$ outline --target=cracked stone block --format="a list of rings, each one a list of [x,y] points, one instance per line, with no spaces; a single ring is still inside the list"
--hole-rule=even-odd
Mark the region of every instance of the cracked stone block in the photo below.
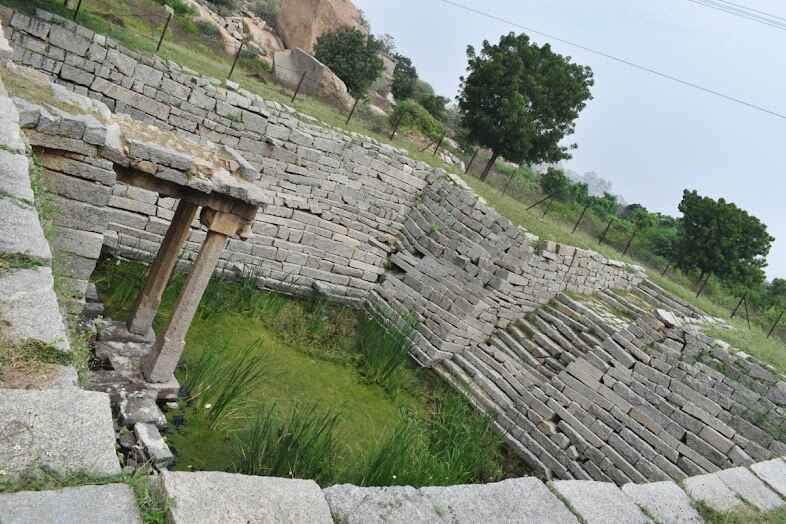
[[[754,472],[757,476],[781,495],[786,498],[786,460],[782,459],[774,459],[757,463],[750,466],[750,470]]]
[[[13,255],[22,256],[43,263],[48,263],[51,259],[51,251],[43,233],[37,212],[34,207],[14,201],[0,195],[0,255]]]
[[[61,475],[83,473],[99,477],[106,477],[119,474],[121,470],[115,447],[115,435],[108,395],[101,393],[84,391],[75,388],[39,391],[13,390],[0,390],[0,468],[12,476],[37,468],[43,468]]]
[[[703,520],[696,510],[692,507],[690,498],[685,493],[676,483],[668,481],[643,484],[626,484],[621,488],[623,492],[657,521],[672,524],[701,524]]]
[[[167,424],[166,418],[156,403],[154,396],[146,392],[135,392],[126,395],[120,402],[119,408],[120,420],[123,425],[131,427],[138,423],[154,424],[158,429],[165,429]]]
[[[136,423],[134,426],[134,432],[139,442],[142,446],[151,462],[158,468],[164,468],[174,463],[175,457],[169,448],[155,425],[146,423]]]
[[[783,499],[770,489],[757,477],[752,472],[742,466],[721,471],[716,474],[731,490],[738,494],[741,498],[761,511],[770,511],[782,507],[786,504]]]
[[[743,503],[732,490],[728,488],[724,482],[715,474],[706,474],[688,478],[683,483],[686,492],[692,499],[703,502],[713,509],[720,512],[727,512],[741,507]]]
[[[613,522],[624,522],[630,524],[648,524],[652,522],[633,501],[626,497],[620,489],[614,484],[590,481],[572,480],[550,482],[551,486],[587,524],[607,524]]]

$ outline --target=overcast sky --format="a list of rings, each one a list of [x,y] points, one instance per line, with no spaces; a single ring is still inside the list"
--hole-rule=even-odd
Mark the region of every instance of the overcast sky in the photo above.
[[[716,198],[725,197],[763,220],[776,240],[769,258],[768,277],[786,277],[786,182],[783,156],[786,151],[786,121],[694,90],[558,42],[551,42],[555,50],[593,68],[595,76],[594,98],[580,116],[573,140],[580,146],[566,166],[578,172],[594,171],[614,184],[613,190],[630,202],[640,202],[651,210],[678,215],[676,208],[685,187]],[[786,114],[786,32],[698,6],[687,0],[457,0],[462,3],[546,33],[570,40],[747,100]],[[448,6],[438,0],[354,0],[364,10],[375,34],[390,33],[395,37],[399,51],[412,58],[421,77],[431,83],[439,94],[454,97],[466,65],[466,45],[480,46],[484,39],[496,42],[501,34],[520,29]],[[739,3],[786,17],[784,0],[735,0]],[[538,43],[549,41],[545,37],[530,35]]]

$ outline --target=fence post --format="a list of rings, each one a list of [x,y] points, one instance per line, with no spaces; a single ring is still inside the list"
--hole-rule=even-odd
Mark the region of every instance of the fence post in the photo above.
[[[479,148],[477,148],[474,152],[466,167],[465,172],[465,174],[468,174],[471,167],[479,152]]]
[[[546,197],[539,200],[525,209],[528,211],[534,208],[542,203],[547,201],[551,199],[553,197],[549,196],[546,196]]]
[[[696,298],[700,297],[704,290],[712,275],[710,272],[705,279],[703,283],[701,283],[700,287],[697,292],[696,297]],[[747,300],[746,302],[746,308],[747,306]]]
[[[748,306],[748,302],[747,297],[746,300],[744,302],[745,307],[746,319],[749,331],[751,329],[750,318]]]
[[[82,1],[83,0],[78,0],[78,2],[76,8],[75,8],[72,20],[75,21],[76,21],[77,17],[81,7]]]
[[[634,231],[626,244],[626,245],[623,251],[623,256],[627,254],[631,246],[633,241],[637,235],[638,234],[638,230],[634,230]]]
[[[291,103],[294,103],[301,89],[307,75],[307,71],[304,71],[298,83],[295,91],[291,99]]]
[[[390,136],[390,140],[393,140],[395,136],[399,129],[401,123],[403,119],[404,115],[403,111],[402,111],[395,123],[393,130]]]
[[[549,211],[552,205],[553,201],[553,199],[549,199],[548,204],[545,206],[544,211],[541,217],[541,219],[544,219]]]
[[[582,211],[579,218],[575,224],[572,230],[572,234],[575,233],[582,221],[586,213],[590,206],[591,205],[587,204]]]
[[[736,315],[744,300],[745,302],[747,295],[748,294],[744,294],[740,299],[738,303],[732,312],[730,318],[732,318],[733,319]]]
[[[354,103],[351,111],[346,121],[345,125],[348,125],[350,122],[360,101],[360,97],[357,97]]]
[[[612,216],[609,221],[599,240],[599,243],[604,243],[607,235],[612,225],[613,221],[615,217],[613,216]]]
[[[174,11],[170,6],[166,5],[165,8],[168,12],[168,16],[163,29],[155,51],[157,53],[159,52],[172,18],[174,15]]]
[[[782,319],[784,315],[784,311],[782,309],[781,313],[776,321],[771,328],[768,333],[767,338],[770,338],[775,329]]]
[[[443,133],[438,142],[433,153],[434,156],[436,156],[438,151],[440,148],[443,142],[445,137],[445,133]]]
[[[241,54],[246,41],[247,40],[243,39],[240,41],[240,45],[234,59],[228,76],[227,79],[231,79],[232,76]]]

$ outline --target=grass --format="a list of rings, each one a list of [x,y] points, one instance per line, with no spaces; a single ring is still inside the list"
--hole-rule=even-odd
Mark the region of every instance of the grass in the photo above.
[[[58,350],[50,346],[33,340],[17,341],[11,341],[0,333],[0,387],[19,388],[36,387],[49,381],[58,367],[71,364],[71,355]],[[3,322],[0,318],[0,328]]]
[[[697,510],[707,524],[786,524],[786,507],[768,512],[761,512],[750,507],[728,512],[719,512],[700,502],[695,504]]]
[[[338,482],[393,483],[399,478],[422,484],[464,483],[499,479],[520,465],[502,466],[502,444],[486,418],[476,413],[459,394],[445,388],[426,370],[417,369],[407,357],[406,337],[387,333],[367,314],[316,300],[299,300],[259,291],[247,280],[233,282],[212,279],[186,339],[186,349],[177,376],[188,392],[177,411],[168,413],[173,430],[167,438],[177,457],[176,469],[239,471],[247,473],[311,477],[326,485]],[[142,281],[143,266],[104,260],[98,266],[95,283],[112,318],[124,318]],[[159,330],[166,320],[183,278],[178,274],[165,293],[161,312],[155,323]],[[385,470],[379,470],[373,457],[390,458],[390,450],[395,446],[409,450]],[[372,350],[381,344],[387,348],[377,363]]]
[[[148,468],[141,468],[132,473],[128,473],[107,477],[98,477],[87,474],[78,473],[61,476],[41,469],[30,471],[20,477],[4,479],[0,476],[0,493],[11,493],[25,491],[44,491],[59,490],[67,488],[92,485],[102,485],[122,483],[126,484],[133,490],[142,519],[144,524],[164,524],[166,520],[166,514],[170,503],[153,484],[153,477],[149,476],[152,471]]]

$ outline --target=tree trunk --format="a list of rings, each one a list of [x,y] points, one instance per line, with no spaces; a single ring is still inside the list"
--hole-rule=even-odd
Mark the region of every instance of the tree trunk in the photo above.
[[[484,168],[484,169],[480,176],[480,180],[485,181],[499,156],[498,152],[493,152],[491,157]]]
[[[697,292],[696,297],[696,298],[700,297],[704,290],[711,276],[711,274],[708,274],[704,271],[702,271],[699,281],[700,282],[700,286]],[[705,275],[707,275],[707,279],[704,279]]]

